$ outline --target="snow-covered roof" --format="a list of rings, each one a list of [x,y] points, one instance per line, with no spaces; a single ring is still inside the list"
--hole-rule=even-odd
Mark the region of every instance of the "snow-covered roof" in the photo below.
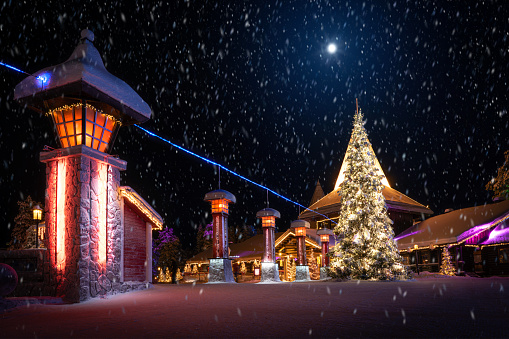
[[[385,186],[382,191],[382,193],[386,201],[387,206],[389,210],[397,210],[415,213],[419,214],[420,213],[428,215],[433,214],[433,211],[428,208],[398,191],[390,187]],[[313,211],[326,215],[332,213],[339,213],[341,201],[341,197],[338,190],[334,190],[308,208],[314,211],[304,210],[299,216],[300,219],[307,219],[321,217]]]
[[[93,45],[94,35],[90,30],[83,30],[81,34],[81,41],[75,49],[71,56],[63,63],[45,68],[24,79],[15,87],[14,98],[40,110],[54,109],[62,106],[62,101],[58,99],[62,97],[95,100],[109,105],[118,111],[119,117],[123,124],[141,123],[150,119],[151,109],[143,100],[129,85],[106,70],[99,52]]]
[[[466,241],[467,239],[488,229],[492,228],[509,219],[509,200],[501,202],[462,209],[453,211],[430,218],[418,224],[414,225],[395,237],[399,249],[403,250],[416,245],[419,247],[425,247],[431,245],[441,245]],[[494,242],[498,236],[499,240],[508,238],[507,229],[497,229],[498,227],[491,232],[489,239],[483,245]]]
[[[163,225],[163,220],[161,216],[154,210],[152,206],[145,201],[135,190],[128,186],[120,186],[120,195],[124,198],[141,213],[142,216],[152,224],[152,228],[161,230]]]

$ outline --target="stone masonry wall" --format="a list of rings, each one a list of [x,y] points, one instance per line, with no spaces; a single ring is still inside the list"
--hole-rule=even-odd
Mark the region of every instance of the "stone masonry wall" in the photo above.
[[[120,179],[119,169],[103,162],[80,155],[64,158],[57,158],[53,161],[47,161],[46,177],[47,183],[45,202],[46,202],[46,224],[48,232],[47,243],[48,253],[44,278],[47,295],[53,295],[60,296],[71,302],[83,301],[100,295],[111,294],[146,288],[149,284],[138,282],[131,282],[121,283],[122,242],[121,198],[119,189]],[[57,247],[56,232],[57,194],[57,161],[66,161],[65,190],[65,252],[66,264],[61,273],[56,270],[56,251]],[[106,224],[106,237],[105,248],[100,248],[99,234],[100,218],[103,220],[102,225]],[[101,250],[106,252],[106,264],[99,263],[99,254]],[[106,210],[103,215],[100,205],[100,200],[106,202]],[[144,245],[144,239],[138,239]]]

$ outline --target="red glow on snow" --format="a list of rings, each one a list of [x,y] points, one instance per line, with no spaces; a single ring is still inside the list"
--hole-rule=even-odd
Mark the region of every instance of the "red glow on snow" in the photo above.
[[[66,191],[65,187],[66,171],[66,159],[62,159],[58,160],[57,169],[57,195],[56,199],[57,204],[56,223],[56,264],[57,270],[61,272],[64,270],[66,262],[65,247],[65,197]]]

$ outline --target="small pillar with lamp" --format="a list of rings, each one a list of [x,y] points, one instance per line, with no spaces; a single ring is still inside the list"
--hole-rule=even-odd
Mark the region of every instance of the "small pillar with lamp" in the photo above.
[[[212,191],[206,194],[204,200],[210,202],[211,206],[213,222],[213,236],[212,241],[213,257],[209,259],[210,263],[209,267],[208,282],[213,283],[223,282],[224,283],[235,283],[232,268],[231,258],[229,258],[228,235],[228,225],[229,203],[236,203],[236,198],[231,192],[219,189],[218,190]]]
[[[50,118],[57,136],[59,146],[55,149],[48,147],[46,152],[40,153],[40,159],[46,166],[45,221],[48,275],[51,282],[44,293],[63,297],[66,301],[77,302],[101,295],[123,291],[122,261],[123,249],[123,236],[120,188],[120,172],[126,169],[127,163],[110,154],[120,126],[142,123],[150,119],[151,109],[130,86],[106,70],[100,54],[93,44],[94,33],[84,28],[81,32],[80,41],[69,58],[58,65],[47,67],[26,78],[15,87],[14,98],[27,107]]]
[[[329,250],[329,238],[334,234],[333,231],[327,228],[322,228],[317,231],[317,235],[321,236],[320,237],[321,243],[321,248],[322,262],[320,270],[320,279],[325,279],[328,277],[327,272],[327,267],[329,267],[329,262],[330,262],[328,254]]]
[[[33,218],[36,224],[35,226],[36,236],[36,248],[39,248],[39,237],[40,239],[39,232],[39,223],[42,219],[42,212],[43,212],[39,205],[35,205],[33,209]]]
[[[294,220],[291,224],[291,228],[294,230],[297,241],[297,265],[296,270],[295,281],[310,281],[309,267],[307,264],[305,239],[306,237],[306,229],[310,228],[309,222],[302,220]]]
[[[280,217],[280,212],[271,208],[265,208],[256,213],[256,218],[261,218],[264,235],[264,252],[261,265],[262,270],[261,275],[261,282],[280,282],[278,265],[275,261],[275,240],[274,236],[275,230],[275,219]]]

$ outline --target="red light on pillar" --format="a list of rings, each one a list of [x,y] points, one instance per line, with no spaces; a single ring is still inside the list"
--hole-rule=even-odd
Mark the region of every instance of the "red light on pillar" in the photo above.
[[[280,217],[280,212],[274,209],[270,208],[266,208],[257,212],[256,216],[262,220],[262,226],[264,234],[264,240],[265,244],[264,248],[264,252],[262,260],[263,263],[275,263],[275,239],[274,235],[275,229],[275,219]]]
[[[323,260],[322,261],[322,266],[329,266],[329,258],[327,254],[328,254],[329,250],[329,241],[330,236],[334,234],[331,229],[324,228],[317,231],[317,235],[320,235],[320,239],[322,244],[322,250],[321,252]]]
[[[294,229],[295,235],[297,239],[297,265],[302,266],[307,265],[306,252],[305,238],[306,234],[306,229],[311,227],[310,226],[309,222],[302,220],[296,220],[291,223],[291,228]]]
[[[228,215],[229,211],[228,207],[229,203],[235,203],[236,199],[233,194],[224,190],[216,190],[206,194],[204,200],[210,202],[211,206],[213,221],[213,237],[212,241],[213,249],[213,258],[229,258],[228,243]]]

